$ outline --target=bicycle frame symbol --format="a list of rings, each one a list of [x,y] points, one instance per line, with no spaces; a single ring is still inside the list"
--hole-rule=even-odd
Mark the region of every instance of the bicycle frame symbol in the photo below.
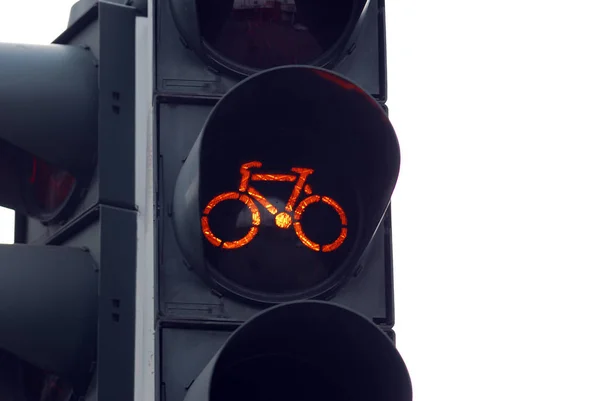
[[[292,226],[301,242],[307,247],[314,251],[330,252],[340,247],[347,236],[347,219],[344,211],[339,204],[330,197],[313,194],[311,186],[306,183],[307,177],[315,171],[311,169],[294,167],[290,171],[297,174],[277,174],[251,173],[250,169],[262,167],[262,162],[254,161],[243,164],[240,169],[241,177],[238,192],[228,192],[217,195],[209,202],[202,213],[201,222],[202,231],[209,242],[216,247],[220,247],[224,249],[233,249],[245,246],[257,235],[261,221],[259,211],[252,198],[265,208],[268,212],[275,216],[275,223],[278,228],[287,229]],[[249,208],[252,216],[252,226],[246,235],[240,239],[231,241],[224,241],[215,236],[209,225],[209,214],[216,205],[225,200],[239,200]],[[342,224],[340,235],[331,243],[322,245],[310,240],[303,231],[300,219],[308,206],[319,201],[333,208],[339,216]],[[296,182],[294,188],[288,200],[284,211],[280,211],[274,206],[258,191],[248,183],[252,181]],[[295,205],[302,191],[309,196],[300,202],[294,211]]]

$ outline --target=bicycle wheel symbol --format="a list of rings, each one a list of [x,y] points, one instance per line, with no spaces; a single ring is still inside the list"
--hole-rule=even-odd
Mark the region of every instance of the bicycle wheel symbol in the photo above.
[[[285,229],[293,226],[296,234],[300,240],[305,246],[314,251],[330,252],[340,247],[347,236],[347,219],[344,211],[340,205],[330,197],[317,195],[313,195],[311,187],[306,182],[307,178],[314,170],[302,168],[293,168],[292,172],[299,173],[299,176],[278,174],[250,174],[249,169],[253,167],[261,167],[261,162],[251,162],[243,165],[240,171],[242,175],[240,186],[240,192],[228,192],[215,196],[204,209],[201,219],[202,231],[209,242],[216,247],[220,247],[224,249],[235,249],[245,246],[257,235],[261,221],[258,208],[254,202],[253,198],[275,217],[275,222],[278,227]],[[252,217],[251,229],[241,238],[230,241],[224,241],[216,236],[210,227],[209,216],[214,207],[226,200],[236,200],[242,202],[249,210]],[[319,244],[306,236],[301,224],[301,219],[307,207],[318,202],[322,202],[332,208],[338,214],[341,224],[340,234],[333,242],[326,244]],[[248,186],[248,181],[280,181],[297,182],[283,213],[278,211],[266,198],[255,189]],[[310,196],[301,201],[292,213],[292,209],[302,190]]]
[[[247,244],[255,237],[258,232],[258,227],[260,224],[260,215],[258,209],[252,200],[247,195],[234,192],[229,192],[218,195],[210,201],[204,210],[201,220],[202,231],[209,242],[215,246],[225,249],[233,249],[241,247]],[[226,200],[238,200],[245,204],[250,210],[252,217],[252,226],[246,235],[240,239],[232,241],[223,241],[215,236],[210,228],[208,221],[208,215],[215,206]]]

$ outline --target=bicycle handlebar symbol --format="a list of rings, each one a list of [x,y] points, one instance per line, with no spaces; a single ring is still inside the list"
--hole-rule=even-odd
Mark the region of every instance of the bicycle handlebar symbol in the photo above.
[[[275,216],[275,222],[278,228],[286,229],[293,225],[296,235],[305,246],[314,251],[330,252],[338,248],[344,241],[347,235],[347,219],[344,211],[338,203],[329,197],[312,194],[312,188],[306,181],[308,177],[314,170],[306,168],[292,168],[290,171],[297,174],[269,174],[251,173],[250,169],[262,167],[262,162],[254,161],[242,165],[240,169],[241,177],[238,192],[228,192],[217,195],[209,202],[202,213],[201,222],[202,231],[207,239],[212,245],[226,249],[234,249],[247,245],[257,234],[261,221],[259,211],[252,197],[269,212]],[[252,216],[252,226],[246,235],[240,239],[231,241],[224,241],[216,237],[209,226],[209,214],[216,205],[225,200],[239,200],[249,208]],[[301,217],[308,206],[319,201],[331,206],[338,214],[342,224],[341,233],[332,243],[322,245],[310,240],[302,230]],[[265,181],[292,182],[296,183],[285,207],[285,211],[280,211],[274,206],[261,194],[256,189],[249,185],[249,181]],[[299,203],[294,211],[294,206],[303,190],[309,196]]]

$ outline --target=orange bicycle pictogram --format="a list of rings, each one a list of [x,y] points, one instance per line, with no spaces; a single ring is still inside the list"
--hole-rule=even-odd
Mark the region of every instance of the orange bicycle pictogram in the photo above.
[[[202,231],[207,239],[212,245],[226,249],[234,249],[247,245],[257,234],[261,221],[259,211],[252,198],[265,208],[268,212],[275,216],[275,223],[278,228],[287,229],[293,226],[296,234],[303,244],[314,251],[330,252],[338,248],[344,241],[347,235],[347,219],[344,211],[339,204],[330,197],[313,194],[311,186],[306,183],[307,177],[315,171],[308,168],[292,168],[290,171],[297,174],[277,174],[251,173],[250,169],[262,167],[262,162],[254,161],[242,165],[240,170],[241,178],[238,192],[228,192],[217,195],[209,202],[202,213],[201,222]],[[209,214],[216,205],[225,200],[239,200],[249,208],[252,218],[252,226],[246,235],[240,239],[231,241],[224,241],[218,238],[212,231],[209,224]],[[332,242],[328,244],[319,244],[309,239],[303,231],[301,224],[301,218],[306,208],[310,205],[321,201],[335,210],[340,218],[342,226],[340,235]],[[280,211],[274,206],[258,191],[248,183],[252,181],[295,182],[295,186],[288,200],[284,211]],[[294,211],[295,205],[302,191],[309,196],[300,202]]]

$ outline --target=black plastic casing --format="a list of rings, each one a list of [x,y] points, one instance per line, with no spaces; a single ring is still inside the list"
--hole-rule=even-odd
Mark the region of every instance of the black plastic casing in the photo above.
[[[205,49],[206,54],[199,54],[202,43],[188,44],[178,28],[183,25],[188,26],[195,24],[195,17],[188,6],[196,0],[155,0],[156,20],[155,18],[156,89],[158,93],[209,98],[219,98],[245,77],[233,68],[226,68],[211,59],[209,52]],[[357,84],[379,101],[385,102],[387,97],[384,0],[367,0],[363,13],[358,17],[356,26],[349,32],[346,43],[339,43],[338,48],[331,52],[329,59],[318,60],[318,66],[322,66],[344,75]],[[176,22],[172,12],[180,8],[179,17],[181,21],[186,15],[188,20]],[[190,33],[196,29],[189,28]]]
[[[158,323],[157,327],[158,355],[157,370],[161,401],[182,401],[192,383],[235,330],[241,325],[268,306],[255,303],[215,290],[197,274],[185,259],[176,238],[173,223],[173,201],[175,184],[181,168],[216,103],[245,77],[211,62],[210,57],[200,56],[181,34],[173,17],[170,0],[153,0],[155,13],[155,99],[154,103],[155,121],[156,218]],[[339,288],[321,299],[342,305],[362,314],[375,323],[394,340],[394,312],[391,213],[389,205],[383,219],[353,273]],[[345,44],[340,58],[326,67],[347,77],[373,96],[387,112],[385,104],[387,96],[384,0],[369,0],[364,17],[352,40]]]
[[[44,280],[45,289],[43,293],[34,285],[27,286],[27,281],[32,279],[21,275],[20,310],[15,307],[15,313],[35,315],[36,310],[40,320],[26,327],[28,336],[60,336],[43,340],[48,344],[60,344],[45,353],[59,354],[61,341],[68,341],[73,349],[82,340],[90,352],[79,352],[87,364],[77,366],[75,377],[64,377],[74,388],[73,399],[100,400],[132,400],[134,395],[137,223],[137,214],[135,202],[135,34],[137,10],[132,7],[106,2],[99,2],[90,5],[81,15],[71,21],[68,28],[52,43],[87,49],[98,61],[97,98],[97,134],[93,138],[93,146],[97,151],[97,158],[93,160],[93,173],[66,220],[44,224],[37,219],[15,213],[15,243],[27,249],[29,261],[12,251],[15,256],[3,258],[2,262],[15,261],[29,262],[29,270],[46,270],[46,276],[38,275],[37,280]],[[53,318],[52,312],[64,320],[77,318],[77,310],[88,304],[94,304],[92,324],[93,337],[83,339],[69,326]],[[69,264],[73,270],[94,268],[95,282],[85,287],[81,277],[85,272],[60,274],[69,270],[60,264]],[[54,260],[48,256],[48,246],[59,247]],[[72,148],[63,150],[72,155],[82,153],[84,149]],[[76,296],[75,289],[79,285],[86,296]],[[43,306],[52,309],[51,313],[39,314]],[[60,302],[71,302],[70,309],[61,308]],[[40,351],[31,361],[44,357],[44,350]],[[23,343],[28,352],[35,352],[34,343],[30,341],[31,350]],[[43,323],[52,325],[52,330],[42,330]],[[44,300],[43,295],[52,299],[53,304]],[[45,302],[49,305],[39,305],[35,302]],[[55,148],[66,144],[54,143]],[[53,296],[52,290],[63,297]]]

